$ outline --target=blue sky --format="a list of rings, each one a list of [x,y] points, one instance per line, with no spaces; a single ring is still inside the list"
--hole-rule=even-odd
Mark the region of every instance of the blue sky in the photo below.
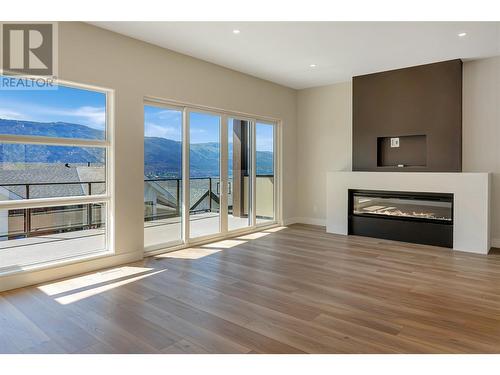
[[[0,90],[0,118],[7,119],[21,120],[43,122],[66,122],[79,124],[100,130],[105,130],[105,116],[106,98],[105,94],[81,89],[77,89],[64,86],[60,86],[54,90]]]
[[[191,113],[190,116],[189,127],[190,125],[190,143],[197,143],[216,142],[220,142],[220,136],[219,132],[220,126],[220,117],[215,115],[206,114],[198,113]]]
[[[182,112],[180,111],[151,106],[145,106],[145,136],[166,138],[178,141],[182,140]],[[220,118],[214,115],[198,113],[191,113],[190,122],[190,143],[197,143],[219,142],[220,137],[219,132],[219,124]],[[257,123],[256,131],[257,145],[257,151],[273,151],[273,127],[269,125]]]
[[[153,106],[146,106],[144,108],[145,132],[145,136],[150,137],[154,137],[165,138],[177,141],[182,141],[182,112],[180,111],[165,109]]]

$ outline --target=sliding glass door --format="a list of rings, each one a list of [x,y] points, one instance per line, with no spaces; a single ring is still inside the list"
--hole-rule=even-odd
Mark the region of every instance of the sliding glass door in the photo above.
[[[155,104],[146,105],[144,107],[145,122],[144,127],[144,246],[149,247],[168,244],[177,244],[182,242],[182,169],[183,163],[182,152],[183,110]]]
[[[272,222],[275,220],[275,130],[275,125],[270,123],[265,123],[257,122],[255,129],[256,156],[255,158],[256,172],[255,176],[256,224],[262,224]]]
[[[220,139],[221,116],[211,114],[189,111],[189,118],[189,238],[196,238],[219,234],[221,230],[220,205],[221,189],[220,168],[221,170]]]
[[[252,122],[233,118],[228,118],[227,131],[228,154],[227,163],[228,195],[227,193],[228,218],[227,222],[229,231],[248,227],[251,225],[251,217],[252,207],[251,202],[252,170],[251,166],[252,162],[251,147],[251,130]]]
[[[276,124],[262,122],[252,119],[233,117],[225,114],[154,102],[147,102],[144,107],[144,242],[146,251],[217,237],[261,225],[274,223],[276,219]]]

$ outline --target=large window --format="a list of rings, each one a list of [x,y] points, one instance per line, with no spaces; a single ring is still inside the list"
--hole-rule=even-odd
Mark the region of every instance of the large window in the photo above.
[[[104,90],[85,89],[67,85],[61,85],[51,90],[30,89],[20,90],[0,90],[0,272],[23,269],[28,267],[110,250],[108,233],[110,200],[108,175],[110,142],[107,115],[108,92]]]

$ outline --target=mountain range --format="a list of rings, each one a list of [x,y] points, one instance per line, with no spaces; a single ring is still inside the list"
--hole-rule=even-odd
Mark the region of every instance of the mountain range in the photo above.
[[[4,162],[49,163],[75,163],[89,164],[104,163],[104,150],[97,148],[36,145],[0,144],[0,163]],[[93,139],[104,139],[104,132],[83,125],[63,122],[38,122],[3,119],[0,118],[0,134],[32,136],[44,136],[64,138]],[[144,137],[145,176],[149,178],[172,177],[180,177],[182,148],[181,142],[165,138],[153,137]],[[190,174],[194,177],[219,176],[219,158],[220,152],[219,143],[210,142],[192,144],[190,150]],[[273,174],[273,153],[268,151],[256,151],[257,174]],[[232,161],[230,157],[229,162],[229,171],[232,167]],[[232,153],[232,144],[229,144],[229,152]]]

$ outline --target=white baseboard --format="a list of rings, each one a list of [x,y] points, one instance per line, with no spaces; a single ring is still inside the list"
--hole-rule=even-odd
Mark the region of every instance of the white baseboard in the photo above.
[[[500,239],[498,238],[492,238],[491,241],[491,246],[496,248],[500,248]]]
[[[299,218],[293,217],[291,218],[290,218],[283,220],[283,225],[286,226],[291,225],[299,222],[296,220]]]
[[[287,219],[284,221],[284,225],[289,225],[298,223],[305,224],[321,226],[326,226],[326,220],[322,219],[315,218],[299,217],[294,217],[292,218]]]

